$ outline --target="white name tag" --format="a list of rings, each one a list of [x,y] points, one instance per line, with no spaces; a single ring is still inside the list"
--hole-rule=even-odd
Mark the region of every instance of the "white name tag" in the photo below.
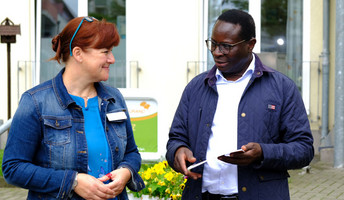
[[[106,114],[109,121],[119,121],[126,120],[127,118],[127,117],[124,111],[118,111],[120,112],[110,113]]]

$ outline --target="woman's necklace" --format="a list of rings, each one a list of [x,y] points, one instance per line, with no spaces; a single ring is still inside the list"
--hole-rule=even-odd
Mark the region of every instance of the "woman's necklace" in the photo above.
[[[87,108],[87,104],[89,99],[97,95],[97,94],[96,90],[93,91],[88,94],[87,96],[75,95],[69,90],[67,90],[68,93],[72,95],[80,97],[84,99],[85,108]]]

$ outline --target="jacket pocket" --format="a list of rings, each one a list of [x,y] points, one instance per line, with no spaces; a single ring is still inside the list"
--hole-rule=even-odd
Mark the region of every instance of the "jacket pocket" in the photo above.
[[[43,140],[46,147],[49,159],[48,166],[57,169],[61,169],[70,168],[73,164],[73,157],[71,153],[75,150],[71,142],[71,133],[72,121],[71,117],[61,116],[53,116],[49,117],[43,117],[44,129],[44,138]]]
[[[274,180],[287,179],[289,176],[288,172],[284,171],[273,171],[265,172],[267,171],[263,171],[258,173],[258,177],[260,181],[261,182],[265,182]]]
[[[290,199],[289,195],[288,184],[288,179],[289,175],[287,171],[264,171],[258,173],[259,183],[257,188],[258,196],[256,199],[260,199],[265,200],[265,199],[284,200],[288,200]]]
[[[267,128],[269,135],[269,142],[278,143],[280,142],[280,136],[279,129],[280,121],[279,123],[280,117],[279,118],[280,112],[280,105],[274,102],[268,102],[266,105],[266,119],[265,124]]]
[[[70,138],[70,129],[72,125],[72,121],[71,118],[61,117],[47,117],[43,119],[44,127],[44,143],[51,145],[62,145],[68,143],[70,143],[71,139]]]

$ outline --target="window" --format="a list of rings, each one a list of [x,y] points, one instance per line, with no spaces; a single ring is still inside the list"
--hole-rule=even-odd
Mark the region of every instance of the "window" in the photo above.
[[[54,36],[61,32],[67,23],[72,19],[78,16],[78,8],[79,0],[41,0],[41,23],[40,54],[40,82],[43,82],[52,78],[64,67],[56,62],[48,61],[50,58],[54,57],[55,53],[51,47],[51,41]],[[113,53],[115,57],[115,64],[111,65],[110,74],[107,83],[115,87],[122,88],[126,87],[126,27],[125,0],[89,0],[88,2],[88,15],[96,18],[100,20],[104,18],[108,21],[116,24],[121,38],[119,46],[113,48]],[[82,13],[87,13],[83,10]]]
[[[256,35],[258,36],[257,41],[260,45],[256,45],[256,47],[260,47],[257,52],[263,63],[285,74],[292,78],[301,91],[302,81],[302,63],[303,57],[302,53],[303,25],[303,1],[295,0],[242,0],[216,0],[214,1],[209,1],[208,9],[208,37],[210,37],[213,26],[217,18],[220,14],[228,9],[239,9],[250,12],[248,7],[260,8],[261,17],[260,21],[255,19],[256,27]],[[208,63],[207,68],[210,69],[213,65],[213,59],[211,54],[208,50],[207,60],[208,58]]]
[[[113,48],[113,52],[116,62],[110,67],[110,74],[107,83],[114,87],[121,88],[126,88],[126,13],[125,0],[88,0],[88,11],[89,15],[94,17],[98,19],[105,19],[108,21],[116,24],[118,31],[120,35],[120,42],[118,46]]]
[[[302,52],[303,22],[302,18],[303,2],[296,0],[262,0],[261,5],[261,52],[265,53],[269,53],[275,57],[275,66],[270,66],[292,78],[301,91],[302,79]]]
[[[51,42],[53,37],[62,31],[65,25],[72,19],[77,16],[78,0],[67,0],[63,1],[59,0],[41,0],[41,23],[40,54],[40,81],[41,83],[54,77],[62,68],[57,62],[47,61],[51,58],[55,56],[55,53],[52,49]]]

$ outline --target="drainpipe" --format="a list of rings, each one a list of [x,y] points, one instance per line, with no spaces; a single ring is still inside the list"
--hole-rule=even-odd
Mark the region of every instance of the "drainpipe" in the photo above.
[[[328,125],[329,111],[329,56],[329,4],[329,0],[324,0],[323,3],[323,42],[322,63],[322,68],[323,76],[322,80],[323,84],[322,91],[322,123],[321,130],[320,149],[332,147],[331,140],[329,133]]]
[[[334,156],[334,168],[344,168],[344,56],[343,58],[344,52],[344,25],[343,21],[344,15],[344,0],[336,0],[336,26],[335,39],[336,37],[335,46],[335,105],[335,124],[334,131],[335,135]]]

